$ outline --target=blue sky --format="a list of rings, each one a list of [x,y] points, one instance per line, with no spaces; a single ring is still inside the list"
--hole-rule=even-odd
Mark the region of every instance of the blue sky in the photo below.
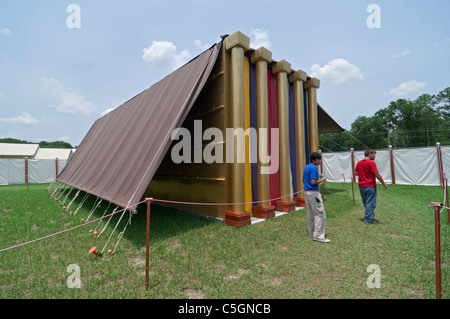
[[[372,116],[376,111],[389,105],[390,101],[400,98],[413,99],[424,93],[435,94],[450,85],[450,23],[448,17],[450,1],[361,0],[229,1],[203,0],[164,1],[44,0],[0,0],[0,138],[11,137],[35,142],[63,140],[75,146],[79,144],[93,123],[107,111],[118,106],[158,81],[220,39],[220,35],[233,33],[238,30],[250,37],[253,49],[263,45],[272,51],[274,60],[284,59],[291,63],[293,69],[301,69],[321,80],[321,87],[318,91],[318,101],[343,128],[350,129],[352,123],[359,115]],[[79,7],[79,20],[72,19],[77,12],[70,8],[71,3]],[[367,10],[370,4],[377,4],[378,11]],[[370,28],[370,22],[378,23],[379,28]],[[379,12],[379,20],[372,19],[375,12]],[[74,29],[71,23],[80,23]]]

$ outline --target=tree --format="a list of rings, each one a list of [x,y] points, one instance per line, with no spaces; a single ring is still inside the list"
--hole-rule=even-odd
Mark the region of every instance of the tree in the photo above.
[[[60,141],[51,142],[41,141],[38,145],[42,148],[65,148],[63,149],[73,148],[71,144],[66,142]]]
[[[38,143],[40,148],[60,148],[71,149],[73,148],[71,144],[66,142],[60,141],[50,142],[42,141]],[[0,138],[0,143],[9,143],[30,144],[38,144],[24,140],[21,140],[13,138]]]
[[[0,138],[0,143],[12,143],[25,144],[29,144],[32,143],[24,140],[21,140],[13,138]]]
[[[414,100],[406,99],[399,99],[390,102],[388,106],[379,110],[372,117],[362,116],[358,116],[351,126],[351,131],[340,133],[328,133],[319,135],[319,144],[326,151],[339,151],[348,150],[352,147],[356,150],[362,150],[367,146],[374,149],[383,149],[390,145],[394,147],[410,147],[431,146],[438,142],[442,145],[450,145],[450,86],[436,95],[423,94]]]
[[[441,111],[444,118],[447,122],[447,125],[450,120],[450,87],[447,87],[447,88],[440,92],[436,97],[436,105],[438,105],[438,110],[440,110]]]

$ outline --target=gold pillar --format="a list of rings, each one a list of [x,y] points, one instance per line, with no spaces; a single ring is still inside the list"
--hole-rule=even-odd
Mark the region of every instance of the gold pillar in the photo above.
[[[297,168],[296,172],[297,186],[297,194],[295,198],[296,206],[305,207],[305,202],[303,188],[304,190],[303,175],[303,171],[306,165],[305,142],[305,128],[304,121],[305,117],[304,112],[304,90],[303,92],[304,83],[307,79],[307,73],[301,70],[298,70],[290,74],[289,79],[293,84],[294,98],[295,124],[295,134],[296,156],[296,164]]]
[[[254,217],[266,219],[275,216],[275,207],[270,205],[269,174],[261,173],[263,168],[268,171],[269,163],[261,163],[259,154],[261,154],[260,145],[266,145],[266,150],[268,150],[268,131],[269,127],[268,122],[268,95],[267,72],[267,66],[272,60],[272,52],[263,47],[260,47],[251,54],[251,63],[255,64],[256,74],[256,94],[257,116],[257,139],[258,143],[257,150],[258,182],[258,201],[264,201],[253,207],[253,215]]]
[[[289,137],[289,88],[288,75],[291,71],[291,64],[284,60],[280,60],[272,66],[272,73],[277,75],[278,108],[279,143],[280,194],[281,199],[274,203],[277,211],[287,212],[295,210],[295,203],[291,199],[289,195],[291,194],[290,179],[290,160]]]
[[[244,129],[245,90],[244,81],[244,52],[249,50],[250,38],[238,31],[224,39],[225,50],[231,53],[231,83],[230,85],[231,89],[230,108],[227,114],[227,128],[240,129]],[[251,223],[250,216],[252,212],[245,212],[245,191],[244,187],[245,169],[245,163],[239,163],[238,158],[244,154],[240,153],[246,148],[237,148],[239,144],[235,137],[234,148],[234,157],[232,163],[227,163],[227,182],[229,185],[226,198],[228,203],[232,203],[226,207],[225,222],[226,224],[239,227],[247,225]],[[226,144],[228,149],[232,143],[227,139]]]
[[[308,121],[309,125],[309,153],[315,152],[319,151],[318,126],[318,122],[317,99],[317,94],[316,90],[320,87],[320,81],[316,78],[309,78],[305,84],[305,88],[308,90],[308,111],[309,117]]]

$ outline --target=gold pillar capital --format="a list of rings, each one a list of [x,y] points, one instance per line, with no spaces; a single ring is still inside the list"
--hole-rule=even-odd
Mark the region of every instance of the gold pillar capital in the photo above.
[[[311,88],[319,88],[320,86],[320,80],[314,77],[308,79],[305,84],[305,89]]]
[[[289,81],[292,82],[299,81],[306,82],[307,80],[307,73],[304,71],[299,69],[289,74]]]
[[[237,46],[244,48],[244,52],[248,50],[250,47],[250,38],[248,37],[244,34],[239,31],[236,31],[236,32],[230,35],[224,39],[225,49],[228,51]]]
[[[291,71],[291,64],[288,62],[284,60],[281,60],[273,64],[272,69],[272,73],[275,74],[279,73],[280,72],[285,72],[289,74]]]
[[[251,55],[251,63],[255,63],[260,61],[264,61],[268,63],[270,63],[272,60],[272,52],[264,47],[260,47],[254,51]]]

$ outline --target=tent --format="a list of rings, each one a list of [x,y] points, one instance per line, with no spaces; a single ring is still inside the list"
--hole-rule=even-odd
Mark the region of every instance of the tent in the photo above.
[[[36,154],[33,159],[53,159],[68,160],[71,156],[73,153],[72,149],[52,148],[39,148]]]
[[[39,144],[11,143],[0,143],[0,158],[24,158],[26,157],[33,158],[37,152],[39,148]]]
[[[341,127],[317,104],[316,90],[321,85],[318,79],[308,77],[302,70],[292,70],[289,62],[272,60],[270,51],[264,48],[253,49],[249,47],[250,38],[237,31],[211,47],[172,73],[95,122],[57,178],[57,182],[76,188],[127,209],[131,208],[144,197],[152,197],[157,201],[222,219],[229,225],[238,226],[249,225],[251,216],[271,218],[275,210],[288,211],[301,204],[301,181],[300,174],[310,152],[318,149],[318,132],[342,131]],[[263,146],[279,154],[279,169],[269,174],[262,174],[260,168],[269,167],[271,163],[261,161],[254,151]],[[227,139],[227,128],[255,129],[257,135],[250,136],[241,148],[236,137]],[[209,163],[197,156],[206,147],[215,151],[223,149],[223,158],[230,155],[231,161],[216,161]],[[180,127],[194,138],[184,141],[183,152],[179,153],[181,139],[176,133]],[[174,160],[174,155],[189,151],[192,155],[191,160],[179,162]],[[222,133],[212,141],[204,138],[209,129]],[[242,150],[245,154],[245,161],[239,160]],[[231,152],[229,147],[233,143],[235,152]],[[197,130],[201,122],[201,132]]]

